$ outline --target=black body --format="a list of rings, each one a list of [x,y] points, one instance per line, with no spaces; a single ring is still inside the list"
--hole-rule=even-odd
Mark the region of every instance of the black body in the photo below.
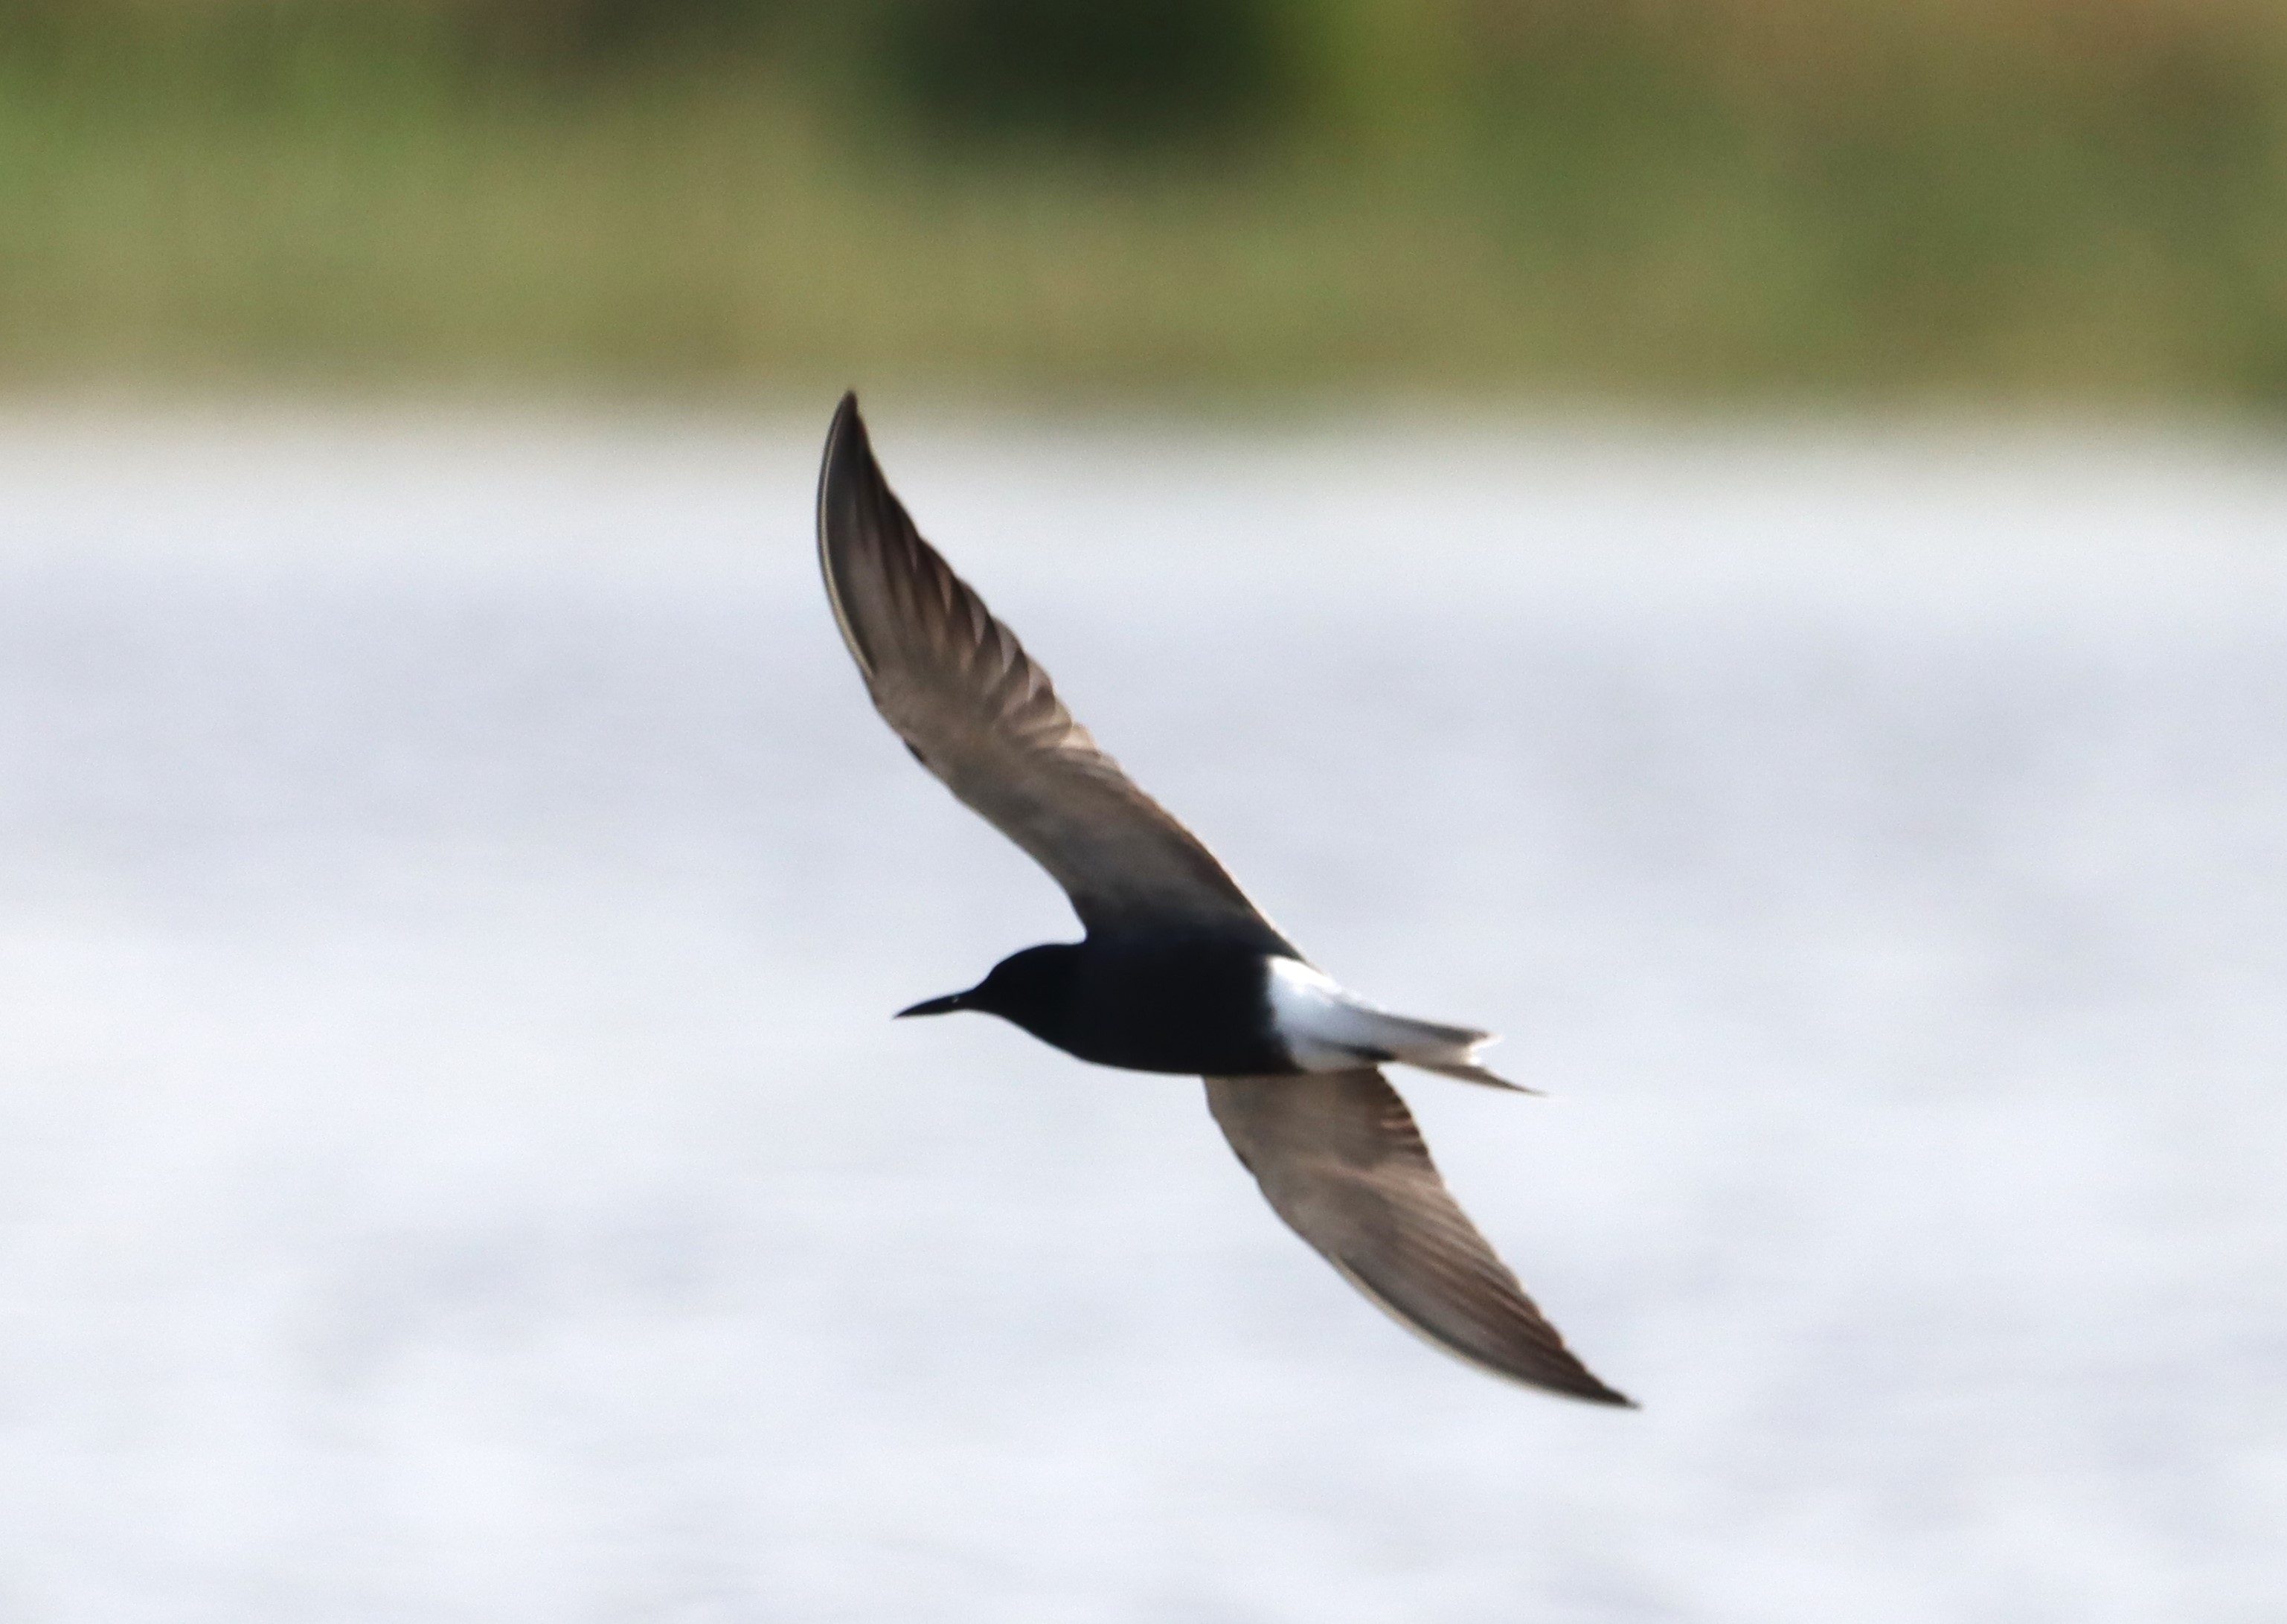
[[[1004,960],[974,989],[914,1007],[907,1015],[974,1010],[999,1015],[1042,1040],[1086,1061],[1128,1069],[1167,1073],[1254,1075],[1294,1073],[1299,1069],[1275,1032],[1268,994],[1270,958],[1255,946],[1192,934],[1137,933],[1029,947]]]

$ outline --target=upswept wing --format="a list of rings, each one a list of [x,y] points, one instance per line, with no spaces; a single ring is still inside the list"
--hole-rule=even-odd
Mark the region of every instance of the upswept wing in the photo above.
[[[1573,1355],[1449,1193],[1403,1100],[1376,1069],[1327,1073],[1206,1079],[1208,1106],[1278,1216],[1379,1307],[1432,1343],[1495,1374],[1587,1401],[1626,1406],[1632,1402],[1601,1382]]]
[[[853,393],[843,399],[828,434],[819,491],[818,527],[821,564],[835,615],[878,709],[921,761],[960,798],[1037,860],[1063,887],[1088,930],[1151,924],[1255,935],[1266,952],[1293,952],[1202,844],[1132,782],[1058,701],[1048,675],[920,535],[880,471]]]

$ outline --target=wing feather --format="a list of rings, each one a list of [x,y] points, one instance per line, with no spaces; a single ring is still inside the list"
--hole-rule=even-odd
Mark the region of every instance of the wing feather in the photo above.
[[[827,443],[819,492],[818,527],[821,567],[835,618],[879,711],[932,774],[1041,864],[1061,884],[1088,930],[1155,925],[1253,937],[1266,952],[1294,953],[1206,847],[1129,779],[1061,703],[1047,674],[918,532],[880,470],[853,394],[837,409]]]
[[[1594,1403],[1626,1406],[1632,1402],[1593,1375],[1569,1349],[1450,1194],[1405,1103],[1376,1069],[1362,1068],[1342,1073],[1206,1079],[1208,1104],[1215,1120],[1279,1216],[1365,1295],[1405,1327],[1463,1360],[1512,1380]]]

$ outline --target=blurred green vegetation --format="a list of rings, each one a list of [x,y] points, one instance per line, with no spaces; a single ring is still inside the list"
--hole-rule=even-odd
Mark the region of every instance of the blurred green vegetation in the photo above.
[[[1337,389],[2273,403],[2287,396],[2287,8],[2272,0],[0,0],[0,385],[99,380],[449,383],[716,389],[903,380],[989,388],[1224,392]]]

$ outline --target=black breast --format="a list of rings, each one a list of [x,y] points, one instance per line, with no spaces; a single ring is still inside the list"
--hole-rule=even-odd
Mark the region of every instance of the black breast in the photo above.
[[[1269,961],[1259,947],[1208,938],[1152,935],[1089,939],[1080,946],[1068,1023],[1049,1040],[1084,1059],[1126,1068],[1169,1073],[1238,1075],[1285,1073],[1295,1069],[1272,1032],[1266,991]]]

